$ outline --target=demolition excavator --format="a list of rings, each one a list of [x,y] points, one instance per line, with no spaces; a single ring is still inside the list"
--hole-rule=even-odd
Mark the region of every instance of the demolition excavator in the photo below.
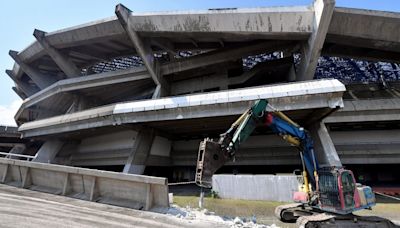
[[[296,203],[277,207],[274,214],[283,222],[295,222],[301,227],[397,227],[387,219],[370,216],[355,216],[353,212],[364,209],[369,209],[375,205],[375,197],[371,188],[357,183],[351,170],[340,167],[320,166],[316,158],[312,139],[308,131],[293,121],[283,113],[273,108],[266,99],[258,101],[238,118],[225,133],[221,134],[217,141],[207,138],[200,143],[196,171],[195,181],[198,186],[212,188],[212,175],[227,162],[235,159],[235,155],[239,148],[259,126],[265,126],[269,128],[287,142],[298,149],[303,171],[300,178],[298,191],[294,193],[293,199]]]

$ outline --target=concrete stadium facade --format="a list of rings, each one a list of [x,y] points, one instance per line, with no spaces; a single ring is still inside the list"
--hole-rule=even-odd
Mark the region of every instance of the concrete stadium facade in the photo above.
[[[376,62],[381,61],[398,64],[400,59],[400,29],[400,14],[396,13],[335,7],[334,0],[317,0],[310,6],[256,8],[252,9],[213,9],[202,11],[133,13],[123,5],[117,5],[115,11],[116,16],[48,33],[35,29],[33,34],[37,40],[20,52],[10,50],[10,55],[15,61],[13,69],[5,71],[15,82],[14,90],[24,101],[15,117],[22,137],[34,143],[38,151],[28,150],[20,152],[36,156],[35,161],[77,166],[119,170],[128,173],[142,174],[149,167],[169,167],[172,179],[192,180],[199,141],[205,137],[214,137],[228,128],[231,122],[253,102],[261,97],[270,99],[272,104],[312,131],[317,151],[337,151],[345,165],[363,164],[378,165],[382,164],[393,165],[400,164],[400,85],[395,81],[383,86],[379,83],[346,85],[347,91],[338,80],[314,80],[320,56],[341,57]],[[294,149],[266,131],[260,130],[245,143],[232,166],[269,166],[299,165],[299,160]],[[244,58],[261,55],[272,55],[277,58],[257,63],[250,69],[244,70]],[[330,164],[337,162],[325,157],[323,161]],[[294,55],[301,57],[297,64]],[[325,88],[316,92],[312,88]],[[155,171],[155,175],[167,175],[162,173]],[[279,91],[283,86],[287,90]]]

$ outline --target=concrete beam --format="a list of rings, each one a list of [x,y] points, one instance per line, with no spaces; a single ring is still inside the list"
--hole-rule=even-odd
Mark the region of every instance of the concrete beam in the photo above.
[[[224,48],[187,58],[183,58],[178,61],[173,62],[162,65],[161,68],[163,75],[166,75],[198,68],[220,63],[226,62],[238,59],[244,56],[273,52],[278,50],[280,51],[289,49],[290,50],[295,50],[297,46],[295,42],[286,41],[282,42],[272,41],[268,41],[246,46],[238,47]]]
[[[192,93],[196,91],[204,91],[210,89],[219,88],[220,90],[227,89],[231,85],[235,85],[244,83],[249,80],[256,75],[263,71],[266,72],[276,69],[283,64],[287,63],[287,59],[288,60],[292,61],[292,58],[281,58],[283,59],[273,60],[262,63],[258,63],[255,67],[239,76],[229,78],[227,74],[227,69],[220,65],[214,66],[216,68],[213,73],[208,73],[203,70],[200,72],[203,72],[205,76],[200,76],[194,77],[193,73],[187,73],[192,76],[190,79],[174,81],[171,85],[171,94],[175,95],[178,94],[185,94]],[[288,76],[282,74],[282,80],[285,80]],[[224,71],[219,73],[220,69],[224,69]],[[210,69],[211,67],[207,68]]]
[[[312,125],[309,130],[314,141],[314,151],[315,155],[320,167],[343,167],[339,157],[332,140],[326,127],[323,122],[319,122]]]
[[[324,123],[348,123],[352,122],[391,121],[400,121],[400,114],[399,116],[400,109],[400,99],[395,98],[391,99],[374,99],[356,100],[352,100],[344,101],[344,108],[324,119]]]
[[[160,84],[160,93],[157,93],[155,98],[162,96],[164,96],[168,93],[169,89],[169,85],[162,76],[159,70],[158,64],[155,59],[151,47],[149,40],[143,40],[136,31],[131,25],[131,11],[122,4],[118,4],[116,7],[115,12],[122,26],[125,30],[128,36],[134,45],[136,51],[142,59],[147,69],[153,80],[158,87]]]
[[[60,68],[66,75],[68,78],[77,77],[81,75],[81,72],[71,60],[66,56],[60,52],[50,44],[46,38],[46,32],[35,29],[33,35],[34,35],[36,39],[46,52],[52,59]]]
[[[396,48],[391,51],[380,50],[368,48],[361,48],[356,46],[357,44],[346,45],[330,44],[325,44],[322,51],[322,55],[327,56],[331,56],[349,58],[374,62],[382,61],[387,62],[395,62],[400,63],[400,52],[395,52]]]
[[[62,148],[64,146],[64,142],[63,142],[59,140],[49,140],[44,143],[38,151],[35,158],[33,160],[34,162],[49,163],[53,163],[54,160],[57,154]]]
[[[400,39],[397,33],[392,32],[400,30],[400,14],[396,12],[380,11],[370,10],[349,8],[335,7],[329,28],[327,40],[335,43],[351,45],[390,51],[399,50],[399,43]]]
[[[81,72],[71,60],[68,56],[66,56],[60,52],[49,43],[46,37],[46,32],[35,29],[33,35],[34,35],[38,42],[46,52],[58,66],[65,74],[68,78],[72,78],[81,76]],[[86,104],[90,103],[90,99],[86,97],[82,96],[80,96],[79,100],[78,105],[74,105],[75,101],[72,105],[77,108],[71,111],[77,111],[81,110],[85,107],[81,104]]]
[[[329,27],[335,5],[335,0],[315,0],[313,5],[314,9],[313,31],[310,36],[307,42],[303,47],[301,51],[302,51],[301,60],[298,73],[297,80],[309,80],[313,79],[322,48],[324,44],[326,35]]]
[[[20,133],[18,132],[18,128],[16,127],[0,125],[0,137],[7,137],[16,138],[20,138]]]
[[[342,95],[345,90],[345,86],[337,80],[316,80],[312,81],[281,84],[215,92],[204,94],[199,94],[130,102],[123,103],[104,106],[70,114],[25,123],[18,128],[24,137],[28,137],[51,134],[74,131],[97,127],[127,124],[132,124],[153,122],[157,122],[161,123],[168,120],[178,120],[239,115],[254,103],[257,99],[268,99],[273,106],[279,110],[283,111],[296,110],[305,110],[321,108],[334,108],[343,106]]]
[[[117,84],[126,83],[134,81],[151,80],[149,75],[144,68],[130,68],[125,70],[121,70],[90,75],[83,77],[73,78],[61,80],[42,90],[31,96],[30,99],[23,102],[16,115],[17,118],[22,115],[25,110],[30,107],[34,105],[39,105],[47,99],[57,96],[65,96],[66,93],[75,93],[81,90],[97,87],[98,88],[112,85]],[[57,104],[53,104],[52,107],[57,106]]]
[[[154,129],[150,129],[146,128],[147,129],[140,129],[135,139],[135,141],[131,152],[125,164],[123,171],[123,173],[138,174],[143,174],[145,169],[145,165],[148,157],[149,157],[151,148],[155,135]]]
[[[166,12],[132,13],[133,21],[132,25],[136,31],[151,33],[157,32],[184,33],[198,34],[199,33],[206,33],[210,35],[215,35],[212,33],[226,33],[226,38],[234,34],[250,35],[262,35],[272,37],[280,33],[284,34],[289,39],[294,39],[311,32],[312,14],[312,10],[307,6],[295,6],[291,7],[268,7],[245,9],[206,10],[195,10],[176,12]],[[192,35],[192,39],[197,37]]]
[[[16,87],[12,87],[12,90],[23,100],[27,98],[28,96],[18,88]]]
[[[18,51],[9,50],[9,54],[15,61],[20,67],[32,80],[40,89],[43,89],[54,83],[56,80],[55,78],[41,73],[36,69],[35,69],[22,61],[18,55]]]
[[[38,92],[38,89],[33,87],[34,86],[29,85],[29,83],[25,82],[20,79],[17,78],[14,74],[12,70],[6,70],[7,75],[14,81],[17,86],[18,84],[18,88],[20,88],[22,92],[26,94],[28,97]]]

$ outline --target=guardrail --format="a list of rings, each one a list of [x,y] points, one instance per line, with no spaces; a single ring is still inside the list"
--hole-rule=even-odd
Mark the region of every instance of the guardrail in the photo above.
[[[169,207],[168,194],[168,183],[166,178],[155,177],[140,175],[128,174],[90,169],[50,164],[31,162],[19,160],[0,158],[0,183],[28,189],[75,198],[119,206],[143,210],[148,210],[155,206],[164,207]]]

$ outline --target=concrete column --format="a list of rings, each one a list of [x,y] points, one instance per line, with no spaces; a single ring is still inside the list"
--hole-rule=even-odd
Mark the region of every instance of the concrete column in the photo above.
[[[315,0],[313,5],[314,9],[314,14],[313,31],[309,38],[307,42],[303,47],[301,51],[302,51],[301,60],[298,73],[297,74],[297,80],[312,80],[314,76],[317,65],[325,39],[330,23],[335,5],[335,0]]]
[[[162,90],[162,86],[161,85],[157,85],[153,93],[152,98],[153,99],[155,99],[161,97]]]
[[[41,73],[36,69],[23,62],[18,55],[18,52],[11,50],[10,49],[9,54],[21,68],[32,80],[40,89],[43,89],[56,82],[56,79],[48,75],[43,74]]]
[[[160,88],[159,92],[155,93],[154,99],[155,98],[169,94],[169,87],[168,83],[162,76],[159,69],[158,64],[155,59],[151,47],[151,43],[147,40],[143,40],[130,24],[130,17],[131,11],[122,4],[118,4],[116,7],[115,12],[122,26],[125,30],[133,44],[137,52],[142,59],[148,71],[156,85],[161,87]]]
[[[323,122],[320,122],[313,124],[310,129],[310,132],[312,137],[314,141],[314,152],[317,160],[320,166],[321,167],[328,166],[332,166],[341,167],[342,165],[341,161],[335,148],[329,133],[324,123]]]
[[[82,94],[78,93],[79,94],[73,94],[69,95],[72,96],[73,100],[69,108],[66,113],[72,113],[80,111],[87,109],[93,105],[90,104],[96,104],[95,101],[95,99],[91,99]]]
[[[33,34],[39,43],[47,53],[66,75],[68,78],[77,77],[81,75],[80,71],[76,66],[70,59],[70,58],[66,56],[50,45],[46,38],[46,32],[35,29]]]
[[[59,140],[49,140],[45,142],[38,151],[37,154],[36,158],[33,159],[34,162],[49,163],[53,163],[55,158],[57,154],[62,148],[64,146],[64,142]]]
[[[11,154],[23,154],[24,150],[25,152],[26,146],[23,144],[18,144],[14,146],[9,152]],[[19,157],[15,156],[10,156],[11,159],[19,159]]]
[[[27,98],[28,97],[24,92],[19,89],[21,88],[18,88],[14,86],[13,88],[12,86],[12,90],[23,100]]]
[[[294,64],[290,67],[290,68],[288,73],[286,79],[288,82],[292,82],[296,80],[296,74]]]
[[[28,97],[38,92],[38,90],[32,86],[29,85],[29,83],[23,81],[17,78],[14,74],[12,70],[6,70],[7,75],[13,80],[20,90],[28,96]]]
[[[145,165],[148,157],[150,153],[151,148],[155,135],[154,130],[152,129],[141,129],[138,133],[135,140],[134,145],[125,165],[123,171],[123,173],[139,174],[143,174],[145,169]]]

